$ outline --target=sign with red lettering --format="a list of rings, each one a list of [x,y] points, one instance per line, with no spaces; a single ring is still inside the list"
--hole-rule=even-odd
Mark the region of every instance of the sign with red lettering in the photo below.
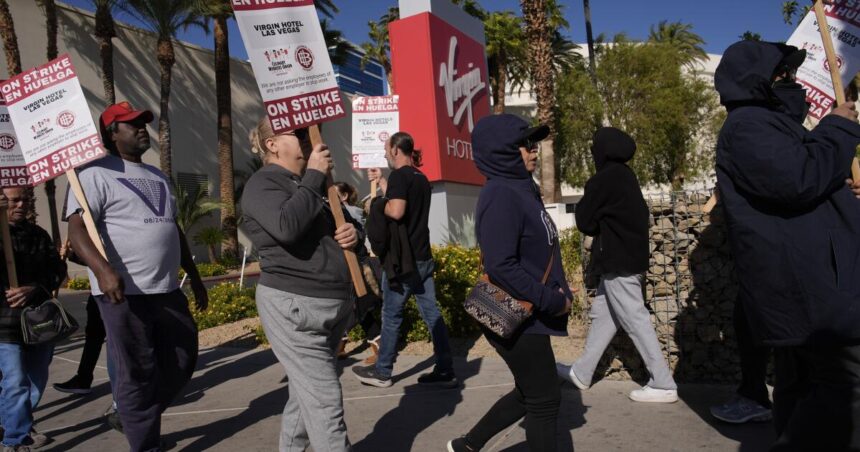
[[[84,95],[69,56],[65,54],[58,58],[0,83],[0,93],[6,105],[26,166],[26,170],[31,184],[36,185],[61,175],[67,171],[107,155],[93,121]],[[0,135],[0,154],[2,154],[4,137]]]
[[[421,169],[431,181],[448,181],[474,185],[483,185],[484,179],[475,166],[472,154],[471,132],[478,119],[490,114],[489,83],[484,45],[430,12],[424,12],[389,24],[394,82],[400,97],[400,125],[402,130],[411,134],[421,152],[424,165]]]
[[[355,97],[352,102],[352,138],[353,168],[362,169],[384,167],[389,166],[385,157],[385,144],[391,136],[399,131],[399,111],[398,106],[399,96],[395,95],[388,96]]]
[[[24,158],[4,100],[0,96],[0,188],[7,187],[20,187],[29,186],[29,178]]]
[[[814,11],[810,10],[786,43],[808,51],[805,63],[797,70],[797,80],[807,91],[807,101],[810,105],[809,112],[810,119],[819,120],[831,111],[835,104],[835,95],[829,67]],[[849,85],[860,70],[860,1],[850,0],[834,0],[834,4],[824,6],[844,87]]]
[[[230,0],[273,130],[277,133],[329,121],[345,116],[342,100],[316,11],[312,0]]]

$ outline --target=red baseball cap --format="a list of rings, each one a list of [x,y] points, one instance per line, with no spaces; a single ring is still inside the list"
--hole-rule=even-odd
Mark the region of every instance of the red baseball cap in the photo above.
[[[153,113],[147,110],[135,110],[129,102],[125,101],[112,105],[111,105],[104,110],[100,117],[100,122],[103,129],[115,122],[129,122],[141,117],[147,122],[153,121],[154,117]]]

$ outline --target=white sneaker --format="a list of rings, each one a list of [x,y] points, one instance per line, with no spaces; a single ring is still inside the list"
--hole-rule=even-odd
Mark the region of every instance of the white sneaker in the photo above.
[[[569,366],[557,363],[556,365],[557,371],[557,375],[562,379],[571,383],[579,389],[581,390],[585,390],[589,389],[589,386],[583,383],[576,375],[573,370],[572,366]]]
[[[678,401],[677,390],[665,390],[652,388],[646,385],[640,389],[634,390],[629,393],[629,398],[634,401],[638,402],[655,403],[674,403]]]

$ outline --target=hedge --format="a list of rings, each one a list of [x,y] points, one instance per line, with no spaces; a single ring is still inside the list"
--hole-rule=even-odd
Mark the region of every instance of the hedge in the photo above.
[[[73,278],[69,280],[67,284],[67,288],[71,290],[91,290],[90,282],[88,277],[79,277],[77,278]]]
[[[192,314],[199,330],[205,329],[257,316],[257,311],[255,301],[255,287],[239,288],[238,283],[221,283],[209,289],[209,308],[205,311],[196,310],[193,295],[189,296],[189,301],[192,307]]]

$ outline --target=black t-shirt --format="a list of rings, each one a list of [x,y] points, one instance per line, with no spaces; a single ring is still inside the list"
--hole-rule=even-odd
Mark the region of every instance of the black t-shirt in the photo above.
[[[401,199],[406,201],[406,209],[401,222],[406,224],[415,261],[426,261],[432,258],[430,246],[428,223],[432,189],[427,177],[419,170],[411,166],[405,166],[392,171],[389,177],[386,195],[389,199]]]

